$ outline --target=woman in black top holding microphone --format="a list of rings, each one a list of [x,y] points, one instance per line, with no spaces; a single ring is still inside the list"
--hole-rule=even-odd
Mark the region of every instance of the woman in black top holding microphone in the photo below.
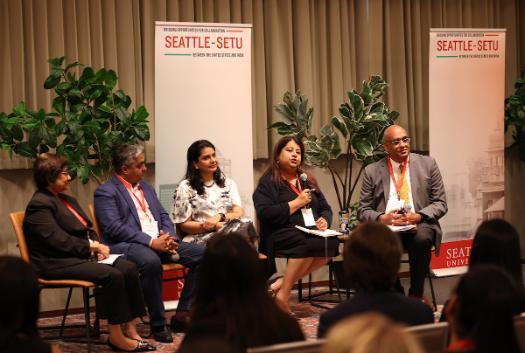
[[[303,172],[302,168],[303,164],[304,146],[300,140],[292,136],[287,136],[280,139],[274,149],[271,163],[261,178],[253,196],[254,204],[260,224],[260,245],[259,250],[268,256],[269,276],[275,272],[274,257],[285,257],[289,259],[284,276],[273,283],[271,288],[275,295],[278,304],[285,312],[290,312],[289,299],[292,287],[296,281],[327,263],[330,258],[337,255],[339,241],[334,238],[325,238],[305,233],[295,227],[297,225],[313,229],[326,230],[330,225],[332,217],[332,211],[325,198],[318,188],[315,180]]]

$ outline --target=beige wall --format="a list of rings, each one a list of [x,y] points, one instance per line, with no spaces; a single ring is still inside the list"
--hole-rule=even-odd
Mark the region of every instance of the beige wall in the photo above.
[[[18,255],[18,250],[16,246],[16,239],[7,214],[11,212],[24,209],[35,189],[32,180],[32,174],[30,170],[0,170],[0,217],[4,226],[0,228],[0,253]],[[522,253],[525,253],[525,205],[524,201],[525,189],[525,164],[512,155],[506,159],[506,218],[516,226],[521,236]],[[337,201],[329,173],[323,170],[313,170],[312,172],[318,180],[321,189],[332,206],[334,213],[333,225],[337,226]],[[87,211],[87,205],[92,202],[92,196],[96,187],[95,183],[84,185],[75,180],[70,187],[70,193],[78,199],[82,207]],[[57,310],[63,307],[67,292],[55,290],[45,290],[42,296],[42,310]],[[254,173],[255,186],[266,165],[266,160],[255,160],[253,163]],[[150,165],[146,178],[147,182],[154,183],[154,165]],[[326,279],[326,270],[321,270],[314,276],[314,280]],[[78,292],[71,306],[80,307],[82,303]],[[342,159],[337,162],[337,167],[342,168]]]

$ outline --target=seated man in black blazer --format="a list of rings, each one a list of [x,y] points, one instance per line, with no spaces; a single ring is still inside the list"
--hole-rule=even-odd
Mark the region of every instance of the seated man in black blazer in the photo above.
[[[393,320],[408,325],[415,325],[433,323],[433,312],[430,307],[417,298],[407,297],[395,291],[394,286],[397,279],[402,251],[399,238],[382,223],[363,223],[352,233],[351,237],[345,244],[343,265],[351,285],[358,291],[353,298],[336,306],[321,315],[318,330],[318,337],[324,337],[330,327],[340,320],[355,314],[374,311],[381,313]]]

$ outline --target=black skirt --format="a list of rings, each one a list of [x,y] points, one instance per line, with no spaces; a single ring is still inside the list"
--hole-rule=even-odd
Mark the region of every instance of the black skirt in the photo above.
[[[334,257],[338,255],[339,241],[337,237],[332,237],[326,238],[305,233],[294,227],[288,226],[277,230],[272,234],[275,257],[297,258],[320,257]]]

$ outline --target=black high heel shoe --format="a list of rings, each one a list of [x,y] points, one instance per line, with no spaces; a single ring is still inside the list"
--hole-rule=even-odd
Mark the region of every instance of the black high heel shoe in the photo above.
[[[126,350],[115,345],[111,342],[109,338],[108,337],[107,343],[110,348],[114,351],[121,352],[144,352],[155,351],[156,347],[152,345],[147,342],[140,340],[134,340],[137,342],[137,346],[134,349],[130,350]]]

